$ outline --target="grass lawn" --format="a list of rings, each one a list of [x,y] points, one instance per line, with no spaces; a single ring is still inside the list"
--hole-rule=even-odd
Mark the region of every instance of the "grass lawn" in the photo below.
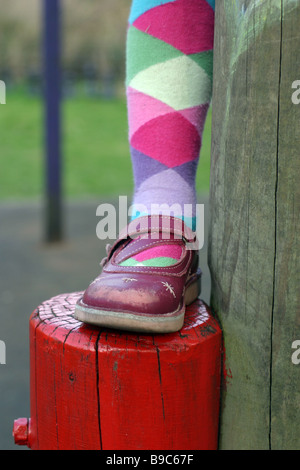
[[[85,97],[76,97],[64,101],[62,109],[63,117],[63,188],[65,196],[70,197],[130,195],[133,189],[132,173],[127,134],[127,112],[125,99],[104,100]],[[22,199],[39,197],[43,194],[44,174],[43,125],[43,108],[41,100],[31,97],[21,91],[7,92],[6,105],[0,105],[1,159],[0,186],[0,199]],[[207,193],[209,186],[211,111],[206,122],[197,179],[197,191]]]

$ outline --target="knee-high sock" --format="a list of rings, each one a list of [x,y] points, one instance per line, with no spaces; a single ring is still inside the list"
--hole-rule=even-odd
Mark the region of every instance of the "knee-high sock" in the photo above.
[[[172,209],[171,215],[184,218],[185,222],[193,228],[195,220],[196,197],[195,180],[200,151],[203,128],[211,98],[213,65],[214,9],[214,0],[133,0],[129,20],[127,42],[127,75],[126,80],[130,146],[134,177],[135,191],[133,202],[137,214],[168,213]],[[164,253],[162,263],[170,263],[179,257]],[[150,260],[156,253],[149,253]]]

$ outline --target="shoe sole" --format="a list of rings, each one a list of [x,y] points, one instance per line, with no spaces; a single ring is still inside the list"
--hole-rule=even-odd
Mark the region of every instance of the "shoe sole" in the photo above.
[[[167,333],[179,331],[182,327],[184,323],[185,311],[187,306],[194,302],[199,297],[201,290],[201,275],[200,273],[198,279],[186,287],[184,298],[183,307],[177,311],[169,314],[155,315],[144,314],[115,311],[102,310],[86,306],[79,301],[75,308],[74,317],[80,321],[98,326],[116,329],[147,333]]]

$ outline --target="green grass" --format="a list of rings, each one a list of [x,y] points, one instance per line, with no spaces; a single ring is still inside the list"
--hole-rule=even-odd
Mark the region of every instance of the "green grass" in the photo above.
[[[76,197],[131,194],[133,187],[132,172],[127,133],[127,112],[125,99],[104,100],[85,97],[78,97],[64,101],[62,109],[63,135],[62,147],[63,161],[63,190],[66,197]],[[43,105],[39,99],[28,96],[20,90],[7,94],[6,105],[0,105],[1,164],[0,179],[0,199],[22,199],[38,197],[44,193],[44,187]],[[209,113],[205,128],[200,161],[197,176],[197,191],[207,193],[209,186],[211,113]]]

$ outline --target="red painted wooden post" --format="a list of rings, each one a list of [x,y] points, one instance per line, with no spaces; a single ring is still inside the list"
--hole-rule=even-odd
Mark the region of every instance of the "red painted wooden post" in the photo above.
[[[72,293],[58,296],[45,302],[34,311],[30,319],[30,372],[31,418],[15,420],[13,433],[16,442],[37,450],[75,449],[122,450],[208,450],[217,448],[220,392],[222,336],[220,327],[205,303],[199,300],[187,309],[185,325],[180,332],[161,335],[142,335],[99,328],[83,324],[72,317],[75,303],[81,293]]]

